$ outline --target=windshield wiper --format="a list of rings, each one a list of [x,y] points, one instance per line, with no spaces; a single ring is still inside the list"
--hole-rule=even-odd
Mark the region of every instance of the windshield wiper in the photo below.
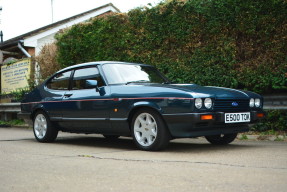
[[[136,81],[130,81],[125,84],[127,85],[131,83],[149,83],[151,81],[145,80],[138,80]]]

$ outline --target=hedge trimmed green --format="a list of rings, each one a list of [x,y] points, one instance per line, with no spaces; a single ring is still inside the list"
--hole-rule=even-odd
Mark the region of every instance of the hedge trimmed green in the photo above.
[[[139,8],[132,10],[126,14],[113,14],[91,20],[83,24],[79,24],[57,34],[58,61],[62,67],[84,62],[106,60],[137,62],[155,65],[172,80],[179,83],[196,83],[202,85],[210,85],[246,89],[262,93],[277,90],[287,90],[287,2],[283,0],[254,0],[250,1],[242,0],[188,0],[186,1],[173,1],[165,2],[151,8]]]
[[[267,114],[266,118],[251,127],[252,132],[253,131],[264,132],[272,130],[273,131],[283,132],[287,132],[287,110],[266,110]]]

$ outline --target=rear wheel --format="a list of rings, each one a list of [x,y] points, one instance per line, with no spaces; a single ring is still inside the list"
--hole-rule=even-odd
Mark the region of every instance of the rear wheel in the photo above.
[[[220,135],[206,136],[205,137],[209,143],[210,142],[212,144],[221,145],[225,145],[230,143],[234,141],[237,136],[237,133],[233,133],[235,134],[224,134]]]
[[[161,150],[167,147],[168,144],[170,139],[170,135],[163,120],[160,115],[156,112],[150,109],[141,109],[134,114],[131,125],[133,139],[139,149],[143,150],[152,151],[156,151]]]
[[[41,111],[40,111],[36,113],[33,122],[33,130],[35,138],[40,142],[53,142],[56,138],[58,134],[58,130],[52,126],[52,125],[47,114],[45,112]]]

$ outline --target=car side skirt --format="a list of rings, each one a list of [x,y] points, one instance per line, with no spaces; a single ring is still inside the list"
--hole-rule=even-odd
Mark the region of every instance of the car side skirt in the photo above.
[[[107,134],[120,135],[130,135],[130,133],[129,124],[127,118],[70,118],[54,117],[50,117],[51,120],[57,128],[64,132],[83,133]]]

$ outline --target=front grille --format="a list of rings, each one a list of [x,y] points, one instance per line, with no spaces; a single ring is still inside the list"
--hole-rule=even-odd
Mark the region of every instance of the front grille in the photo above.
[[[238,112],[249,111],[250,109],[249,104],[249,100],[243,99],[220,99],[216,100],[215,99],[214,106],[214,111],[229,112]],[[233,106],[232,103],[235,102],[239,105],[236,106]]]

